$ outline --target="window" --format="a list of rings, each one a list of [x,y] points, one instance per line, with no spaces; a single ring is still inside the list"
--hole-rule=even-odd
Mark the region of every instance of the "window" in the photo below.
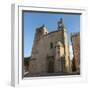
[[[58,55],[60,55],[60,51],[58,51]]]
[[[60,46],[58,46],[58,50],[60,50]]]
[[[44,33],[47,34],[47,32]]]
[[[54,48],[53,47],[53,43],[51,41],[50,45],[50,49]]]

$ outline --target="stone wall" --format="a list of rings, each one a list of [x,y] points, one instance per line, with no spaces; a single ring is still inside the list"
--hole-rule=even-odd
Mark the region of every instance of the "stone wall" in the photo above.
[[[80,33],[73,33],[71,36],[72,45],[73,49],[74,58],[73,59],[73,71],[80,71]]]

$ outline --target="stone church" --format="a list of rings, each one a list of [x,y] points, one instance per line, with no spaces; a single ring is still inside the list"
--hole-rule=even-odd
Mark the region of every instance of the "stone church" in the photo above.
[[[58,22],[57,25],[57,29],[55,31],[49,32],[48,31],[46,27],[44,25],[38,28],[36,28],[36,31],[33,43],[32,51],[30,60],[29,61],[29,70],[31,74],[39,74],[43,75],[41,74],[54,73],[62,73],[66,72],[64,73],[68,72],[66,73],[70,72],[70,58],[69,47],[68,43],[67,34],[64,24],[62,17]]]

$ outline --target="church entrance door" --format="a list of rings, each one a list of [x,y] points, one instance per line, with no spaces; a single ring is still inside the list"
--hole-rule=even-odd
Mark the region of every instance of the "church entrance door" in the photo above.
[[[54,58],[53,57],[49,57],[48,60],[48,73],[53,73],[54,71]]]

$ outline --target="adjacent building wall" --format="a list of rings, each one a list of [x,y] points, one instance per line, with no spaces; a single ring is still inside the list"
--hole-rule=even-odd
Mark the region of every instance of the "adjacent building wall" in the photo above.
[[[80,69],[80,33],[79,32],[77,33],[73,33],[71,36],[71,38],[73,50],[74,57],[72,62],[73,66],[72,64],[73,67],[72,69],[74,70],[72,71],[78,71],[79,73]]]

